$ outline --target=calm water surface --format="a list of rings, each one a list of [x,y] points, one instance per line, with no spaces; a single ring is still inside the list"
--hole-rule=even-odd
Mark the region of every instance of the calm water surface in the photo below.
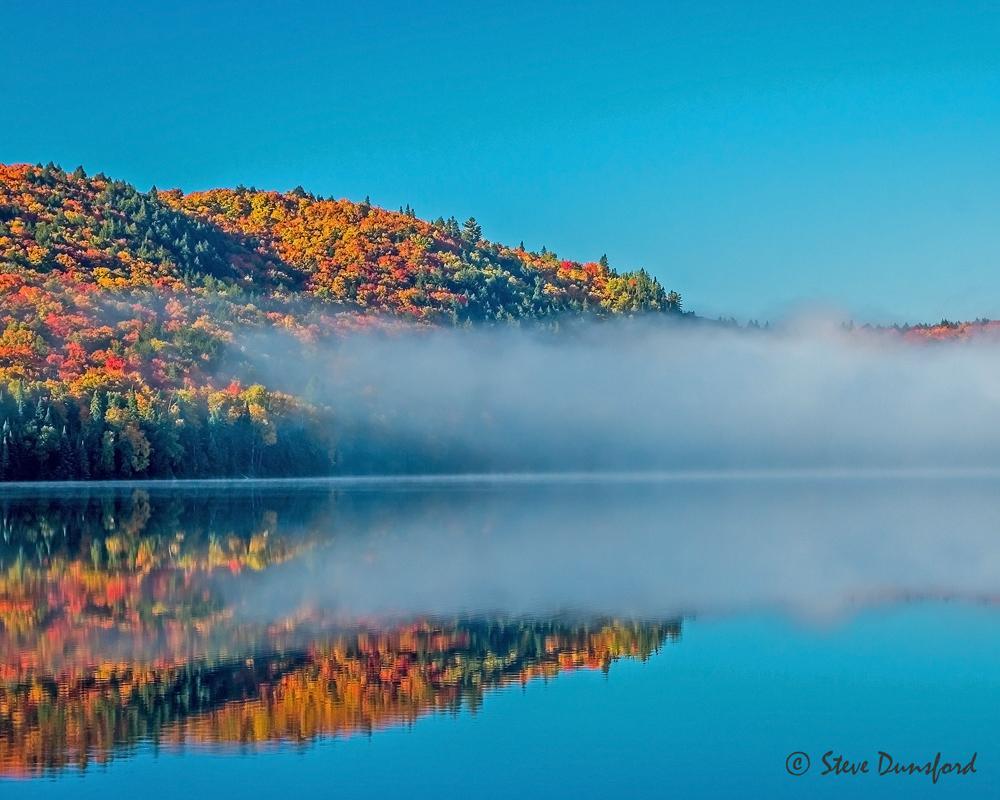
[[[479,797],[631,796],[984,797],[1000,792],[1000,480],[989,476],[707,476],[646,480],[317,482],[6,488],[0,498],[0,792],[5,796],[263,797],[292,791],[389,793],[425,796],[472,791]],[[879,750],[904,763],[968,761],[976,753],[974,775],[877,775]],[[825,752],[870,765],[868,774],[822,775]],[[808,754],[812,765],[801,777],[788,774],[785,760],[793,751]]]

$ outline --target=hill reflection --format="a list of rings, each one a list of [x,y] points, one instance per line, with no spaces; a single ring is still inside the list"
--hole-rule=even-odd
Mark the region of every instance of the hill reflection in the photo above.
[[[552,617],[469,614],[429,616],[403,611],[392,616],[364,617],[306,600],[291,607],[250,602],[269,569],[298,560],[307,563],[339,535],[337,495],[330,491],[173,491],[165,489],[78,489],[62,494],[5,496],[0,508],[0,775],[28,777],[107,761],[145,742],[167,747],[194,744],[226,746],[310,741],[319,737],[368,733],[437,711],[477,708],[488,690],[576,669],[607,669],[619,658],[645,659],[681,632],[677,621],[646,621],[568,614]],[[365,514],[366,523],[353,531],[364,538],[380,528]]]
[[[256,745],[372,731],[442,709],[475,707],[492,688],[574,669],[606,669],[618,658],[644,658],[678,636],[683,614],[722,615],[775,611],[824,624],[873,604],[931,597],[996,602],[1000,484],[996,475],[802,475],[782,477],[464,481],[245,483],[129,486],[5,487],[0,496],[0,774],[34,775],[109,759],[142,743]]]

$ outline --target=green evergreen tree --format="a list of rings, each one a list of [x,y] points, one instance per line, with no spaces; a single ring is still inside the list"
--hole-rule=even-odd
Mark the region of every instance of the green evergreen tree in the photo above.
[[[482,229],[474,217],[471,217],[463,223],[461,234],[462,238],[467,242],[471,244],[476,244],[482,239]]]

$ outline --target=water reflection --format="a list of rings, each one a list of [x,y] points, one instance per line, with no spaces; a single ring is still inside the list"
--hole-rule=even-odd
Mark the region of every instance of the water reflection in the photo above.
[[[368,732],[412,722],[424,714],[477,707],[492,689],[577,669],[608,670],[617,659],[644,660],[680,637],[682,617],[778,609],[811,619],[839,618],[855,606],[919,596],[958,596],[991,603],[998,593],[1000,485],[995,479],[867,478],[564,482],[453,482],[254,484],[8,489],[0,498],[0,775],[33,777],[106,762],[147,743],[171,749],[189,745],[256,747]]]
[[[162,662],[101,662],[49,675],[7,663],[0,693],[0,772],[6,776],[35,775],[72,766],[86,768],[90,762],[105,763],[117,752],[147,740],[166,747],[184,744],[241,745],[309,741],[320,736],[346,735],[414,721],[427,712],[478,707],[486,690],[578,669],[608,669],[613,661],[623,657],[646,659],[667,640],[679,636],[679,624],[486,620],[464,620],[447,623],[425,621],[391,628],[363,629],[316,639],[304,650],[263,649],[238,661],[185,661],[182,653]]]
[[[502,615],[435,617],[359,617],[307,601],[292,608],[251,601],[260,577],[270,569],[328,546],[340,530],[334,519],[337,493],[254,490],[226,493],[107,489],[69,492],[59,496],[7,496],[0,505],[0,775],[30,776],[107,761],[145,741],[168,747],[184,744],[241,745],[308,741],[321,736],[345,735],[410,722],[429,712],[477,707],[488,690],[576,669],[607,670],[617,658],[646,658],[681,632],[677,621],[638,621],[591,617],[517,618]]]

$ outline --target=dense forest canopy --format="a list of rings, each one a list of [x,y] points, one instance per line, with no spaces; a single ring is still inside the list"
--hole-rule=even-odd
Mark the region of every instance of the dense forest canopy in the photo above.
[[[0,166],[0,480],[315,474],[334,470],[337,458],[328,408],[313,406],[302,397],[239,381],[240,368],[232,357],[246,331],[281,331],[307,344],[358,329],[430,325],[511,324],[557,325],[568,316],[602,318],[643,313],[681,315],[681,299],[644,270],[618,273],[604,259],[582,263],[487,241],[475,219],[422,221],[408,208],[393,212],[370,204],[316,197],[299,188],[287,193],[242,188],[184,194],[178,190],[141,192],[124,182],[55,166]]]

